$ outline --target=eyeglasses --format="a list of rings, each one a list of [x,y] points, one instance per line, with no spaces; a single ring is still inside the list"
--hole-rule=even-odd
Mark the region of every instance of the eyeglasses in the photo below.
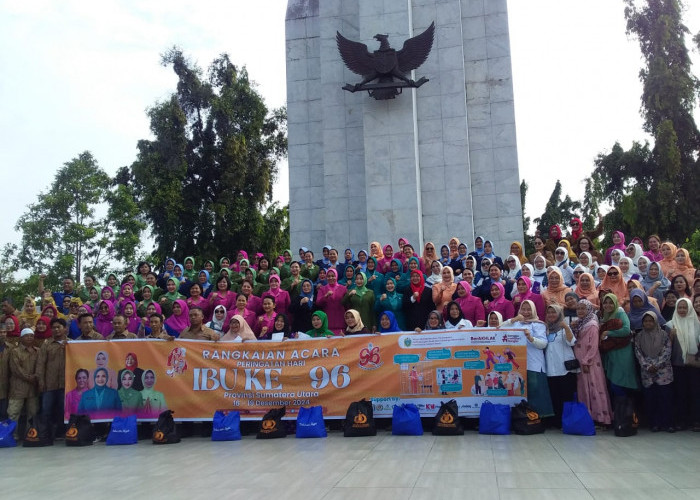
[[[557,255],[565,255],[565,252],[561,251],[557,251],[556,254]]]
[[[581,271],[574,271],[573,275],[574,273],[574,275],[578,274],[582,274],[585,272]]]
[[[614,272],[610,272],[606,275],[611,276],[618,276],[619,274],[619,272],[613,271]]]
[[[579,225],[579,223],[572,223],[571,226],[574,227],[578,227]]]

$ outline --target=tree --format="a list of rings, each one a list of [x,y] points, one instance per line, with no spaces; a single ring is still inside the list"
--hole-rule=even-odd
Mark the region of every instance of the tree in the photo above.
[[[564,234],[572,217],[577,217],[581,209],[581,203],[578,201],[573,201],[568,194],[563,200],[561,199],[562,191],[561,181],[557,180],[553,191],[546,205],[544,213],[533,221],[545,239],[549,232],[550,227],[554,225],[559,225],[562,229],[562,234]]]
[[[22,233],[22,237],[18,257],[23,267],[37,273],[47,272],[55,278],[63,276],[71,276],[79,280],[83,270],[95,270],[102,269],[106,263],[107,252],[104,247],[106,233],[104,220],[95,217],[95,208],[103,201],[110,182],[109,176],[101,169],[91,154],[85,151],[59,169],[48,192],[39,194],[37,202],[28,206],[28,210],[17,222],[16,229]]]
[[[682,3],[678,0],[649,0],[640,8],[633,0],[626,0],[627,33],[638,37],[645,65],[639,74],[643,85],[641,113],[644,119],[644,129],[654,137],[654,147],[636,142],[625,152],[617,142],[609,153],[599,155],[595,162],[594,183],[602,187],[602,198],[615,208],[606,218],[606,226],[614,219],[621,230],[634,234],[648,234],[657,233],[676,241],[684,241],[696,228],[700,213],[700,204],[696,203],[700,180],[698,157],[700,150],[700,135],[692,115],[699,87],[698,80],[690,73],[691,63],[685,44],[685,36],[689,32],[681,21]]]
[[[230,254],[240,248],[280,251],[285,238],[265,226],[267,220],[278,221],[277,208],[269,207],[278,162],[286,153],[286,113],[283,108],[269,113],[261,97],[250,82],[246,69],[235,67],[225,53],[213,61],[205,78],[201,69],[185,57],[180,49],[174,47],[162,56],[162,65],[172,67],[178,78],[176,92],[167,100],[157,103],[148,111],[154,140],[139,140],[137,160],[131,166],[129,180],[137,203],[155,238],[156,246],[154,254],[159,262],[169,255],[193,255],[207,259]],[[276,227],[276,232],[283,231],[283,227]]]

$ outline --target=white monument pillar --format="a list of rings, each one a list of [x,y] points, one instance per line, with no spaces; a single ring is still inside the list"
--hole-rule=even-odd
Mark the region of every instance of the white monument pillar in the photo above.
[[[456,235],[471,251],[476,234],[493,240],[497,255],[507,255],[510,243],[523,238],[506,0],[289,0],[286,23],[291,243],[293,250],[305,245],[318,252],[325,243],[359,250],[375,240],[396,246],[399,237],[406,237],[420,254],[425,240],[440,246]],[[425,63],[415,71],[414,81],[423,76],[431,80],[417,89],[405,89],[396,99],[377,101],[364,92],[348,93],[341,86],[357,83],[363,79],[346,68],[336,47],[336,30],[347,38],[367,44],[370,53],[379,47],[374,34],[388,34],[391,46],[399,51],[405,40],[424,31],[434,21],[437,29],[432,50]]]

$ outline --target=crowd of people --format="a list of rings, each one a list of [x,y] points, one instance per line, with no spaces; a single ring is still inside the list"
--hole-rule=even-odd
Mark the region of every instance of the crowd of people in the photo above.
[[[240,250],[234,260],[224,257],[198,265],[194,257],[168,258],[157,272],[146,261],[122,278],[110,273],[102,285],[91,275],[78,288],[70,277],[63,280],[61,292],[44,289],[44,275],[39,279],[39,298],[27,297],[18,311],[10,299],[3,300],[0,323],[0,416],[17,417],[22,410],[63,416],[63,347],[66,339],[184,338],[201,340],[242,342],[394,332],[479,328],[516,328],[526,330],[528,402],[543,416],[553,416],[554,425],[560,425],[563,403],[577,395],[600,426],[611,425],[615,398],[627,398],[642,389],[651,430],[700,429],[700,320],[700,272],[694,268],[687,250],[651,234],[645,243],[636,237],[629,244],[621,231],[612,233],[613,246],[602,251],[594,244],[604,228],[584,232],[580,219],[571,220],[569,235],[553,225],[547,236],[536,234],[533,253],[526,255],[522,245],[515,241],[500,257],[490,240],[477,236],[471,249],[456,237],[440,247],[429,241],[418,250],[402,237],[396,246],[372,242],[368,250],[339,249],[325,245],[320,258],[303,246],[296,255],[287,249],[274,259]]]

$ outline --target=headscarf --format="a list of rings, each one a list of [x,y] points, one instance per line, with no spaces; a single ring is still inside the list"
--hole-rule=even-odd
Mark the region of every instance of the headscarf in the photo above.
[[[484,253],[484,250],[483,245],[485,241],[485,238],[480,235],[475,238],[475,249],[474,251],[478,257],[482,257]],[[476,242],[479,238],[482,242],[481,248],[477,248]]]
[[[438,260],[439,261],[434,261],[432,262],[436,262],[440,265],[440,269],[438,273],[438,274],[433,273],[432,270],[432,264],[434,263],[430,263],[431,273],[431,274],[427,279],[426,281],[432,285],[434,285],[441,282],[442,280],[442,274],[443,264]]]
[[[230,327],[228,331],[219,341],[232,341],[239,337],[240,337],[242,341],[253,341],[257,340],[255,335],[251,328],[245,319],[241,315],[237,314],[232,316],[230,322],[234,320],[238,321],[239,325],[239,331],[236,333],[231,332]]]
[[[401,331],[395,316],[391,311],[386,310],[381,313],[380,318],[380,324],[381,326],[381,316],[386,315],[390,322],[389,328],[385,329],[380,326],[380,331],[383,333],[396,332]]]
[[[491,246],[491,252],[486,254],[485,249],[480,257],[484,258],[489,258],[492,262],[495,260],[496,256],[495,252],[495,248],[491,240],[484,240],[484,249],[487,243]]]
[[[486,319],[487,327],[489,324],[489,319],[492,314],[496,315],[496,316],[498,320],[498,326],[501,326],[503,323],[503,317],[501,313],[497,311],[490,311],[487,315]],[[536,317],[534,306],[532,306],[533,308],[533,318]],[[529,321],[524,321],[527,322],[531,322],[535,320],[531,320]],[[530,302],[532,301],[527,301]]]
[[[327,285],[332,289],[333,289],[338,286],[337,280],[338,278],[338,274],[336,269],[332,268],[326,271],[326,281],[329,274],[334,274],[336,277],[336,284],[331,286],[329,282]]]
[[[576,306],[583,304],[586,308],[586,315],[577,322],[573,323],[571,328],[574,334],[578,337],[579,334],[587,324],[591,322],[595,322],[596,326],[598,325],[598,319],[594,305],[589,300],[585,299],[581,299]]]
[[[108,336],[113,330],[112,320],[115,314],[114,307],[113,303],[103,300],[98,303],[97,313],[95,319],[95,330],[99,332],[104,337]],[[100,311],[101,304],[106,304],[108,307],[108,312],[105,314]]]
[[[410,283],[411,295],[417,292],[419,296],[415,300],[416,302],[420,302],[423,292],[425,288],[425,279],[422,272],[418,270],[413,270],[409,275],[417,274],[420,279],[420,283],[416,286],[411,280]]]
[[[548,237],[558,243],[558,242],[562,237],[562,231],[560,227],[560,226],[555,224],[555,225],[550,226],[548,234]],[[555,238],[551,238],[552,229],[556,229],[555,230],[556,235]]]
[[[431,242],[427,242],[424,246],[424,250],[422,256],[424,264],[427,268],[434,260],[439,260],[436,249],[435,245]],[[432,251],[428,252],[428,246],[432,247]]]
[[[518,281],[522,280],[527,286],[527,290],[525,294],[517,293],[513,298],[514,301],[518,297],[521,304],[526,300],[531,300],[531,298],[534,294],[531,289],[532,285],[532,282],[530,278],[526,276],[519,276]],[[516,291],[517,289],[517,282],[516,284]]]
[[[693,308],[691,300],[685,297],[677,300],[675,309],[672,318],[673,327],[676,331],[676,335],[682,351],[684,361],[687,354],[697,353],[697,333],[700,329],[700,322]],[[685,301],[688,311],[685,317],[681,317],[678,313],[678,302]]]
[[[369,291],[369,290],[366,285],[367,285],[367,278],[366,274],[362,272],[358,272],[355,276],[361,275],[363,279],[363,283],[361,287],[359,287],[355,284],[353,288],[353,290],[355,290],[358,297],[363,297],[365,293]],[[396,282],[393,283],[396,285]]]
[[[20,323],[24,323],[28,325],[32,328],[35,326],[37,321],[40,317],[40,313],[36,309],[36,303],[34,298],[28,295],[25,299],[25,305],[23,305],[22,311],[18,317]],[[28,307],[26,306],[26,302],[30,302],[31,305]]]
[[[547,305],[551,304],[553,301],[562,306],[565,302],[565,295],[572,290],[566,286],[561,270],[557,267],[552,267],[547,275],[548,279],[548,288],[544,290],[541,294]],[[555,287],[552,284],[551,277],[554,273],[558,274],[560,281],[559,285]]]
[[[316,311],[311,315],[317,317],[321,320],[322,324],[320,328],[313,328],[305,333],[312,337],[331,337],[335,335],[328,327],[328,318],[326,314],[322,311]]]
[[[127,359],[131,356],[132,360],[133,358],[133,363],[128,364],[125,360],[125,368],[128,370],[132,371],[132,375],[133,375],[133,371],[137,368],[138,368],[138,359],[136,353],[132,352],[128,352],[126,358]]]
[[[572,229],[572,233],[571,231],[573,241],[575,241],[579,239],[579,238],[583,233],[583,225],[581,219],[579,218],[573,217],[570,222],[570,226],[574,227],[573,226],[574,223],[578,223],[578,229]]]
[[[455,259],[458,257],[458,248],[460,244],[459,238],[453,237],[447,242],[450,243],[456,242],[457,250],[453,253],[451,249],[450,250],[450,259]],[[448,243],[448,248],[451,246]]]
[[[287,315],[283,313],[278,313],[275,317],[273,324],[273,328],[272,333],[283,333],[283,338],[291,338],[291,325]],[[284,324],[281,330],[278,330],[275,326],[278,318],[283,318]]]
[[[448,303],[445,308],[446,312],[446,318],[445,325],[449,324],[454,327],[461,321],[465,319],[460,304],[453,300]],[[450,314],[450,309],[454,303],[459,311],[459,317],[455,319],[452,318]]]
[[[534,274],[535,270],[533,265],[529,263],[527,263],[522,265],[521,270],[521,275],[525,273],[522,272],[522,268],[523,269],[527,268],[529,270],[530,274],[529,278],[530,278],[535,275]]]
[[[389,268],[391,261],[395,259],[393,255],[393,246],[390,244],[388,244],[383,247],[383,258],[378,260],[378,265],[383,272],[385,268]],[[392,251],[392,257],[387,257],[387,253],[388,249]]]
[[[533,268],[532,277],[535,278],[540,277],[539,281],[541,282],[545,276],[547,276],[548,272],[547,267],[547,263],[545,257],[542,255],[538,255],[534,260],[534,264]],[[539,260],[543,263],[543,267],[540,269],[538,269],[537,264]]]
[[[303,285],[299,287],[299,298],[304,298],[305,297],[309,299],[306,305],[311,310],[313,310],[314,294],[314,288],[313,283],[309,278],[302,280],[301,285]],[[303,286],[304,282],[309,282],[311,285],[311,290],[308,294],[303,292]]]
[[[152,303],[155,301],[153,301],[154,291],[154,287],[150,285],[144,285],[141,289],[143,293],[143,290],[147,288],[151,291],[151,299],[147,300],[145,300],[145,299],[140,302],[140,306],[143,306],[144,310]]]
[[[623,276],[622,272],[618,266],[610,266],[607,272],[605,277],[602,281],[600,288],[610,290],[616,296],[617,300],[616,302],[620,302],[628,297],[628,292]],[[614,285],[607,274],[609,271],[615,269],[619,274],[619,281]]]
[[[634,254],[631,258],[632,261],[635,266],[637,266],[638,260],[642,257],[644,252],[642,247],[640,244],[634,243],[630,243],[627,248],[631,245],[634,249]]]
[[[56,318],[64,318],[65,320],[65,315],[58,310],[53,299],[51,299],[49,304],[44,307],[41,311],[41,316],[46,316],[45,311],[50,308],[53,312],[53,317]]]
[[[598,301],[598,295],[597,291],[595,287],[595,280],[592,274],[585,272],[579,276],[579,281],[576,288],[576,295],[581,299],[585,299],[595,305]],[[590,284],[587,286],[582,286],[581,282],[581,278],[585,276],[590,279]]]
[[[178,299],[173,302],[179,305],[181,309],[181,314],[177,315],[173,314],[165,320],[165,324],[174,330],[180,333],[184,330],[190,326],[189,315],[189,309],[185,300]]]
[[[175,284],[175,292],[167,292],[162,296],[169,300],[175,302],[183,296],[179,292],[179,288],[180,284],[176,278],[170,276],[166,282],[166,284],[171,281]]]
[[[569,263],[570,259],[569,255],[569,251],[566,246],[561,245],[556,248],[555,253],[555,265],[560,268],[564,268],[569,267]],[[561,260],[559,260],[560,256],[556,253],[560,251],[564,252],[564,258]],[[565,240],[560,240],[563,241]]]
[[[108,386],[109,382],[109,374],[108,370],[104,367],[100,367],[95,369],[93,373],[93,390],[95,395],[96,401],[96,407],[101,409],[105,390]],[[96,383],[96,379],[97,375],[100,371],[104,371],[106,380],[105,385],[101,386]]]
[[[603,298],[601,302],[601,308],[603,312],[602,322],[605,323],[613,317],[620,311],[623,313],[625,311],[620,308],[617,296],[613,293],[607,293]],[[609,298],[613,303],[614,307],[612,313],[606,313],[603,307],[603,302]]]
[[[638,267],[638,272],[642,277],[643,279],[648,274],[649,266],[651,265],[652,261],[647,257],[643,255],[636,261],[637,269]],[[643,259],[646,263],[646,271],[643,273],[640,267],[639,264]]]
[[[505,296],[505,289],[502,283],[498,282],[492,282],[490,287],[496,286],[500,293],[499,297],[490,301],[488,305],[488,310],[492,310],[502,304],[509,302]]]
[[[384,253],[383,255],[382,247],[380,243],[376,241],[372,241],[370,245],[370,250],[373,244],[374,245],[375,245],[377,249],[375,253],[370,254],[370,257],[374,257],[377,259],[377,263],[378,261],[384,258]]]
[[[695,271],[688,250],[684,248],[678,248],[676,253],[681,252],[684,256],[684,263],[679,265],[676,261],[676,272],[679,274],[685,274],[688,270],[692,270],[693,275]]]
[[[634,264],[631,258],[627,257],[628,256],[624,256],[620,258],[620,261],[624,260],[627,262],[628,266],[628,270],[627,272],[623,274],[625,281],[629,281],[632,277],[634,274],[638,274],[638,270],[636,266]]]
[[[642,323],[641,330],[636,336],[635,340],[643,354],[647,357],[655,358],[659,357],[664,347],[667,334],[662,329],[656,312],[652,311],[648,311],[643,314],[640,323]],[[650,330],[643,327],[643,317],[648,316],[653,317],[655,324]]]
[[[429,313],[427,321],[424,330],[439,330],[444,329],[445,325],[442,316],[442,314],[436,310],[434,310]],[[435,317],[434,316],[438,318],[439,322],[438,326],[434,328],[430,328],[430,321],[431,317]]]
[[[347,267],[347,265],[352,265],[354,261],[355,257],[355,255],[354,251],[350,248],[346,248],[344,253],[343,255],[344,259],[344,263]],[[348,250],[351,252],[351,257],[349,260],[346,258],[345,257],[345,252],[349,251]]]
[[[437,259],[443,266],[449,264],[450,260],[450,250],[448,246],[446,245],[442,245],[440,249],[440,255],[438,259]],[[447,251],[447,257],[443,257],[442,254],[442,250],[444,249],[448,250]]]
[[[449,283],[451,284],[454,283],[454,272],[452,268],[448,266],[446,266],[442,268],[444,269],[447,269],[450,275]],[[442,278],[442,269],[441,272],[441,281],[444,282],[445,282],[443,276]]]
[[[648,267],[647,275],[640,281],[644,289],[644,290],[648,292],[655,282],[659,281],[662,284],[657,289],[663,294],[667,291],[671,284],[671,283],[664,275],[659,262],[651,262]],[[655,279],[650,277],[649,271],[652,266],[656,266],[659,270],[658,276]]]
[[[33,328],[34,330],[34,334],[36,339],[46,339],[51,337],[52,333],[50,327],[50,318],[43,316],[39,316],[37,319]],[[39,332],[36,326],[40,323],[38,322],[43,322],[46,326],[45,332]]]
[[[521,271],[522,266],[521,261],[518,256],[511,254],[506,260],[503,273],[503,278],[508,279],[515,279],[516,275]],[[512,258],[515,262],[515,268],[511,270],[507,262]]]
[[[620,231],[614,231],[612,235],[617,234],[620,238],[620,243],[614,244],[607,249],[606,254],[606,260],[609,261],[609,257],[613,250],[617,249],[622,250],[624,256],[624,250],[626,249],[625,238],[625,234]]]
[[[227,312],[226,307],[220,304],[215,307],[213,312],[212,319],[207,326],[212,329],[218,332],[224,332],[224,326],[226,319]],[[221,320],[217,320],[216,315],[216,310],[223,310],[223,317]]]
[[[564,313],[563,309],[560,305],[556,304],[549,304],[546,309],[553,309],[557,313],[557,317],[554,322],[545,321],[547,332],[549,334],[555,333],[561,330],[561,324],[564,319]]]
[[[273,290],[271,286],[267,292],[268,294],[273,296],[276,298],[282,291],[281,286],[280,286]],[[281,285],[281,281],[279,276],[275,274],[270,274],[269,278],[268,279],[268,283],[270,283],[274,280],[276,281]]]
[[[100,299],[108,302],[113,303],[116,301],[116,296],[113,289],[109,286],[104,286],[100,292]],[[104,295],[106,294],[107,296]]]
[[[675,258],[677,251],[677,247],[671,242],[668,241],[661,244],[660,250],[662,250],[664,246],[668,246],[671,251],[668,257],[664,257],[659,263],[664,275],[667,276],[676,269],[676,265]]]
[[[353,309],[348,309],[345,314],[350,313],[354,318],[356,323],[353,328],[346,327],[346,331],[349,333],[356,333],[360,331],[365,328],[361,318],[360,314],[357,310]]]
[[[563,239],[559,241],[559,245],[560,247],[564,247],[567,252],[567,255],[569,260],[573,259],[576,260],[576,255],[574,251],[572,250],[571,245],[569,241],[565,239]]]
[[[654,306],[650,304],[647,296],[644,291],[636,288],[630,291],[630,310],[629,314],[630,326],[631,330],[637,330],[642,329],[642,319],[645,313],[650,312],[660,315],[660,313]],[[643,305],[640,307],[634,307],[633,300],[635,297],[639,297],[643,301]],[[665,325],[666,321],[662,318],[658,320],[662,327]]]
[[[137,314],[137,307],[136,303],[132,300],[128,300],[121,305],[121,313],[125,316],[127,323],[126,327],[129,332],[133,333],[137,333],[140,325],[140,319]],[[127,304],[131,304],[132,308],[132,314],[127,316],[125,312],[126,306]]]

